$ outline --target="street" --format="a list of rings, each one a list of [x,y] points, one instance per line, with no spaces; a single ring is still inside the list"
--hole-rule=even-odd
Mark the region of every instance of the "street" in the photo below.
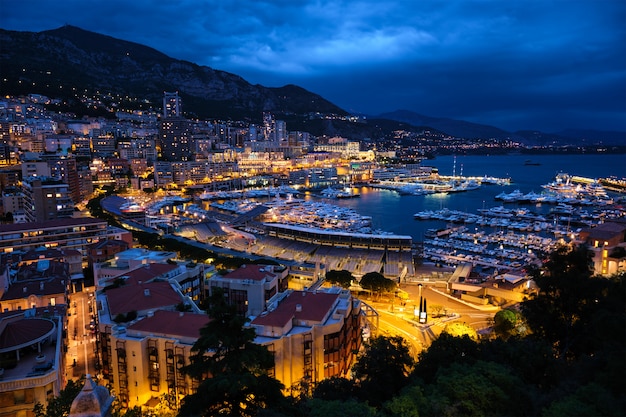
[[[487,306],[481,307],[472,305],[445,294],[443,288],[439,289],[434,288],[434,283],[422,284],[421,288],[417,283],[414,284],[402,284],[400,288],[408,293],[408,299],[403,300],[393,296],[382,296],[378,299],[368,299],[364,301],[379,312],[379,322],[378,335],[395,336],[401,336],[408,342],[411,352],[415,357],[435,340],[448,323],[453,322],[465,323],[478,331],[484,330],[490,326],[494,315],[498,308],[493,306]],[[427,301],[428,316],[426,323],[419,323],[419,312],[420,296]],[[434,308],[442,313],[442,317],[431,317]]]
[[[94,290],[88,288],[80,292],[70,294],[69,314],[68,321],[68,335],[67,368],[66,372],[68,381],[71,379],[76,380],[83,375],[87,374],[96,375],[96,363],[95,350],[96,346],[95,323],[91,325],[95,312],[95,300],[92,295]]]

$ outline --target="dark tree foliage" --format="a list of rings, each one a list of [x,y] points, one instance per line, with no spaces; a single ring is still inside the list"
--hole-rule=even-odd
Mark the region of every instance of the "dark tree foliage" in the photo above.
[[[460,416],[476,417],[489,416],[525,416],[532,415],[529,397],[525,390],[519,388],[523,386],[521,380],[509,370],[506,366],[492,362],[478,361],[472,364],[462,364],[458,362],[442,368],[438,371],[434,383],[428,386],[429,395],[427,405],[420,410],[420,416],[447,416],[451,417]]]
[[[564,246],[551,254],[543,269],[536,272],[534,278],[539,290],[536,296],[522,303],[521,307],[525,318],[532,332],[552,344],[556,356],[571,360],[584,355],[591,355],[611,346],[624,346],[625,328],[626,322],[624,312],[626,297],[623,276],[610,279],[599,277],[592,277],[590,266],[590,252],[584,247],[571,248]]]
[[[237,314],[235,307],[228,305],[221,291],[218,287],[209,299],[207,312],[211,319],[201,330],[201,334],[192,349],[191,363],[183,369],[188,375],[201,381],[197,392],[184,398],[179,415],[184,416],[255,416],[261,408],[279,407],[284,400],[281,383],[268,375],[268,370],[274,366],[274,358],[266,347],[254,343],[255,333],[253,328],[244,327],[246,319]]]
[[[316,398],[329,401],[340,400],[345,400],[355,397],[355,386],[353,381],[342,377],[333,376],[318,383],[313,392],[313,398]]]
[[[439,337],[434,341],[428,349],[420,354],[419,359],[413,372],[414,376],[423,380],[427,383],[433,382],[439,367],[456,362],[466,364],[471,364],[480,358],[480,346],[468,336],[456,337],[446,333],[441,333]]]
[[[84,384],[84,377],[76,381],[70,379],[65,387],[65,388],[61,390],[59,396],[49,400],[46,408],[40,403],[36,404],[33,411],[35,417],[66,417],[69,413],[73,401],[83,388]]]
[[[394,396],[407,384],[409,375],[414,365],[414,361],[410,354],[408,345],[402,337],[393,337],[379,336],[369,340],[365,345],[365,349],[351,370],[356,384],[357,394],[362,401],[367,401],[371,406],[379,407]]]
[[[478,357],[482,360],[505,364],[517,375],[527,384],[526,389],[530,390],[532,386],[538,391],[546,392],[553,389],[561,383],[565,377],[567,370],[563,362],[554,358],[551,346],[541,339],[528,337],[522,338],[513,337],[505,341],[500,339],[493,340],[479,344]]]
[[[372,291],[376,293],[393,291],[397,285],[395,281],[390,279],[385,278],[383,275],[377,272],[372,272],[364,274],[360,281],[361,288]]]
[[[329,283],[338,285],[346,289],[350,287],[352,280],[354,280],[352,273],[346,270],[331,270],[326,272],[325,278]]]
[[[354,399],[325,401],[313,398],[307,404],[306,416],[311,417],[374,417],[377,415],[375,409],[362,402],[360,402]],[[297,416],[302,417],[302,415]]]

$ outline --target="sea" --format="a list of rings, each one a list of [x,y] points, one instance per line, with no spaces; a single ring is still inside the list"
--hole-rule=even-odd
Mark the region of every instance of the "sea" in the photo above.
[[[600,178],[611,177],[626,178],[626,154],[551,154],[545,155],[509,154],[507,155],[457,155],[443,156],[424,161],[421,165],[436,167],[441,175],[456,175],[461,176],[511,178],[510,185],[482,185],[479,189],[440,196],[436,194],[419,196],[401,195],[394,191],[367,187],[359,188],[360,198],[324,200],[332,204],[353,209],[360,214],[372,217],[372,228],[395,234],[412,236],[414,242],[423,242],[426,230],[446,227],[445,222],[433,220],[416,220],[413,214],[425,210],[439,210],[444,208],[477,214],[479,209],[499,206],[503,204],[494,197],[502,192],[509,193],[518,189],[525,194],[532,191],[539,193],[543,190],[542,186],[554,180],[557,174],[561,173],[590,178]],[[547,214],[553,204],[532,205],[515,203],[505,205],[509,207],[526,207],[538,214]],[[530,159],[531,165],[526,164]]]

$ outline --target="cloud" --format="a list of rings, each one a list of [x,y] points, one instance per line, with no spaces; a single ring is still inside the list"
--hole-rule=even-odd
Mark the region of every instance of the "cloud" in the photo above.
[[[272,86],[298,84],[347,109],[372,114],[403,108],[434,116],[451,117],[496,124],[505,129],[538,128],[532,122],[556,129],[570,123],[626,130],[626,59],[623,48],[626,43],[626,3],[622,0],[584,1],[506,0],[432,0],[428,1],[320,0],[171,0],[78,0],[17,2],[2,0],[0,27],[7,29],[41,31],[67,24],[150,46],[170,56],[238,74],[251,82]]]

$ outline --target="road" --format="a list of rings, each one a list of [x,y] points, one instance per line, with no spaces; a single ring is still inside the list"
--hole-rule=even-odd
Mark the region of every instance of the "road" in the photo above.
[[[66,362],[68,366],[66,374],[68,380],[72,379],[76,380],[83,375],[90,374],[95,375],[96,371],[95,360],[95,334],[89,326],[95,312],[95,300],[88,289],[83,291],[70,294],[68,325],[68,345],[67,358]]]
[[[421,289],[415,284],[402,284],[401,288],[409,294],[409,299],[404,301],[397,298],[383,297],[377,300],[370,299],[365,301],[379,312],[379,322],[378,335],[401,336],[409,343],[412,354],[417,354],[429,346],[438,336],[449,322],[461,322],[469,325],[478,331],[488,328],[497,309],[496,307],[479,308],[456,299],[443,293],[444,289],[436,289],[432,283],[428,285],[422,285]],[[419,324],[416,315],[416,311],[419,307],[419,300],[420,294],[427,302],[427,309],[430,316],[434,306],[441,306],[441,311],[446,313],[446,316],[438,318],[428,317],[426,324]]]

